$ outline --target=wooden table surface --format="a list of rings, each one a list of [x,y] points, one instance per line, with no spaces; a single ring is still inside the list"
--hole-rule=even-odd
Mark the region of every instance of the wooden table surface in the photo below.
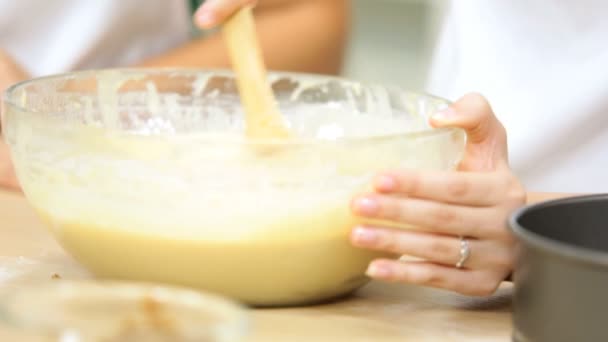
[[[252,322],[252,340],[257,341],[462,341],[474,342],[510,341],[511,328],[510,305],[511,284],[505,283],[495,295],[489,298],[470,298],[435,289],[372,282],[350,298],[330,304],[300,308],[251,310]],[[48,280],[55,272],[65,278],[87,277],[87,273],[67,255],[62,250],[55,242],[21,195],[0,191],[0,287],[5,286],[15,279]],[[530,202],[564,196],[559,194],[534,194],[530,196]],[[5,327],[0,326],[0,341],[15,341]]]

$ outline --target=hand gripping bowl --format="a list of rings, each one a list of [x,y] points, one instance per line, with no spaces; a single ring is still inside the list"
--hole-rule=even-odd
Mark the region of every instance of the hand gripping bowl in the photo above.
[[[358,220],[349,213],[350,197],[368,188],[371,177],[381,170],[400,168],[443,170],[454,168],[464,151],[465,135],[460,129],[431,129],[427,118],[449,104],[438,98],[352,82],[337,78],[299,74],[274,73],[269,76],[282,112],[295,136],[294,140],[247,140],[243,134],[243,117],[233,74],[222,71],[166,69],[160,70],[109,70],[87,71],[41,78],[17,84],[5,93],[4,128],[19,180],[29,201],[49,225],[52,234],[71,255],[99,277],[163,282],[213,291],[256,306],[310,304],[348,294],[368,281],[364,275],[368,262],[382,254],[351,247],[348,236]]]

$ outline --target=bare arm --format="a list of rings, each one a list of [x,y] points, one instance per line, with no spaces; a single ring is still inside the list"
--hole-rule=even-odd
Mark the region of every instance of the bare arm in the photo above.
[[[333,74],[339,73],[348,36],[350,12],[347,0],[261,0],[255,11],[259,35],[268,69]],[[195,40],[165,54],[142,62],[140,66],[151,67],[162,66],[203,67],[225,68],[229,66],[228,56],[220,34],[215,34],[209,37]],[[231,13],[224,13],[225,17]]]

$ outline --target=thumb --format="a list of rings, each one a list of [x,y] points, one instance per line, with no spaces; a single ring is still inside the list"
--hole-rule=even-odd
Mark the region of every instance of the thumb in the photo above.
[[[491,171],[507,165],[508,161],[507,136],[504,127],[496,117],[487,99],[480,94],[472,93],[464,96],[454,103],[447,109],[432,116],[430,120],[431,125],[438,128],[445,127],[457,127],[466,131],[467,139],[465,154],[460,168],[469,171]]]

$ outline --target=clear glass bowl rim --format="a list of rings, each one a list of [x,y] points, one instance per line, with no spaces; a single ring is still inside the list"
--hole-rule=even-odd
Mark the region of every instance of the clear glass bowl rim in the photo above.
[[[23,88],[33,84],[44,82],[64,79],[94,77],[97,72],[118,72],[126,76],[130,74],[137,75],[145,74],[156,75],[160,74],[173,75],[197,74],[206,73],[216,76],[234,78],[235,74],[230,69],[197,68],[160,67],[162,68],[113,68],[93,69],[53,74],[30,79],[16,83],[6,89],[2,97],[4,107],[10,106],[23,113],[34,114],[42,114],[32,111],[16,102],[16,92]],[[400,133],[379,134],[362,137],[343,137],[332,140],[326,140],[310,138],[282,139],[235,139],[221,137],[203,137],[209,143],[235,143],[241,145],[271,145],[292,146],[296,147],[332,144],[359,144],[380,143],[396,139],[415,140],[421,138],[448,136],[462,130],[455,127],[444,127],[440,128],[430,128]],[[335,81],[344,85],[357,86],[366,88],[375,87],[381,87],[390,92],[396,92],[442,102],[448,107],[451,103],[448,99],[422,92],[409,91],[396,86],[388,86],[356,81],[344,77],[307,73],[275,71],[269,71],[267,75],[282,78],[290,78],[297,81],[298,78],[315,79],[322,81]],[[155,133],[143,135],[123,130],[112,132],[119,136],[127,136],[141,140],[164,138],[175,140],[187,140],[194,139],[200,142],[201,136],[195,133]],[[5,121],[2,126],[6,125]],[[49,121],[53,119],[49,117]]]

